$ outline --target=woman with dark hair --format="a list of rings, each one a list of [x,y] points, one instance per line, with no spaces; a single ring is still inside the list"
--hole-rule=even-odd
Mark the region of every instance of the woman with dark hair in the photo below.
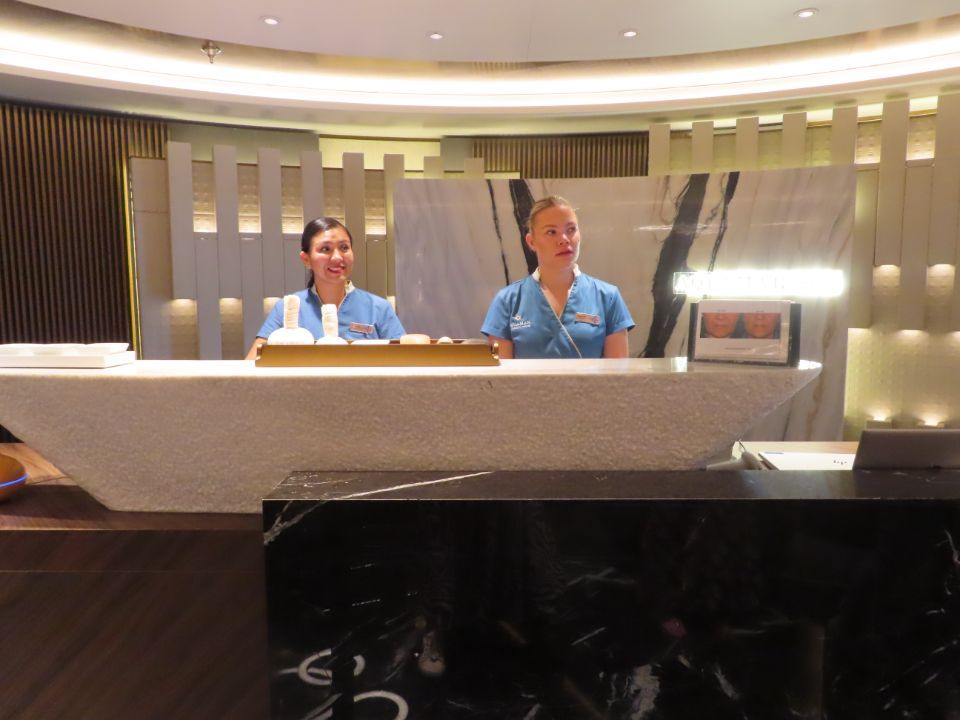
[[[299,326],[308,329],[316,339],[323,336],[321,305],[334,304],[338,306],[339,336],[348,339],[400,338],[405,331],[391,305],[387,300],[355,287],[350,281],[354,260],[351,234],[344,224],[331,217],[321,217],[308,222],[302,233],[300,259],[311,274],[306,289],[296,293],[300,300]],[[264,343],[272,331],[283,326],[283,301],[274,306],[261,328],[246,358],[255,360],[258,347]]]

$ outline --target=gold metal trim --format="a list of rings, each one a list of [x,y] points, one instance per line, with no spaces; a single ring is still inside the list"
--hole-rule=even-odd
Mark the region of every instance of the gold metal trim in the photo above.
[[[485,342],[477,340],[455,340],[453,344],[400,344],[397,340],[385,345],[350,344],[345,345],[262,345],[258,350],[256,367],[411,367],[468,366],[496,366],[500,364],[497,345],[491,346]]]

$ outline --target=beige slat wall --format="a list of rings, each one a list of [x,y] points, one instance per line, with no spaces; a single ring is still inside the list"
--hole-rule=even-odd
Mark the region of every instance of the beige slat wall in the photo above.
[[[960,283],[953,282],[960,246],[960,93],[938,97],[936,115],[911,116],[908,99],[892,99],[884,104],[881,117],[858,122],[858,107],[837,107],[829,124],[810,126],[804,113],[787,113],[779,126],[760,128],[758,117],[738,118],[731,146],[733,161],[725,166],[717,152],[731,131],[711,128],[709,121],[694,122],[690,130],[673,130],[667,123],[650,127],[650,173],[788,167],[833,163],[857,163],[857,186],[851,269],[846,411],[846,435],[853,438],[868,420],[883,420],[898,427],[960,425]],[[713,135],[713,147],[705,140],[708,131]]]
[[[893,265],[909,273],[908,284],[901,298],[898,325],[900,329],[926,330],[930,321],[924,312],[928,266],[954,263],[958,252],[958,206],[960,202],[960,94],[939,99],[950,111],[936,117],[936,156],[908,160],[909,102],[902,98],[885,103],[880,128],[880,159],[856,158],[857,136],[864,126],[857,124],[857,107],[837,108],[829,128],[831,163],[858,162],[858,189],[854,272],[851,278],[851,327],[871,327],[872,267]],[[650,127],[650,174],[690,171],[699,172],[712,170],[714,129],[711,121],[697,121],[688,131],[671,131],[669,124],[655,124]],[[773,131],[780,134],[780,156],[762,163],[758,117],[737,119],[735,133],[736,165],[740,170],[756,167],[798,167],[811,164],[806,113],[791,113],[783,116],[783,124]],[[960,330],[960,314],[950,314],[949,329]],[[958,286],[952,296],[953,305],[957,305]],[[679,150],[680,162],[673,156]],[[943,163],[936,162],[943,153]]]
[[[299,259],[300,233],[304,220],[326,214],[345,222],[354,236],[355,265],[353,277],[359,286],[388,298],[395,294],[395,263],[392,190],[397,180],[406,177],[483,179],[484,159],[464,158],[462,171],[446,172],[441,156],[424,157],[424,172],[406,172],[403,154],[383,154],[383,171],[364,169],[368,160],[363,153],[343,152],[341,168],[324,167],[321,152],[302,152],[299,166],[281,166],[277,150],[259,149],[255,165],[237,164],[235,148],[215,146],[212,161],[193,160],[190,144],[169,142],[167,161],[159,168],[140,167],[144,185],[150,172],[163,174],[169,209],[170,237],[170,267],[158,271],[171,273],[169,308],[151,308],[158,320],[147,324],[154,332],[173,336],[146,343],[161,356],[227,359],[243,357],[267,311],[282,294],[302,289],[306,277]],[[220,226],[227,227],[226,238],[221,238]]]

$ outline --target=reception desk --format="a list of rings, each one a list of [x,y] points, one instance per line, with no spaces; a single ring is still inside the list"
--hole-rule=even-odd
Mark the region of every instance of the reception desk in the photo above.
[[[276,484],[278,472],[320,468],[333,471],[408,471],[692,469],[728,452],[730,445],[759,419],[782,404],[821,372],[818,363],[803,363],[797,368],[698,363],[677,358],[653,360],[509,360],[496,367],[372,368],[263,368],[246,361],[143,361],[108,369],[0,369],[0,423],[48,458],[109,509],[176,512],[258,512],[262,497]]]
[[[271,652],[272,719],[312,718],[554,718],[592,720],[727,718],[866,720],[912,717],[951,718],[960,710],[960,472],[556,472],[467,473],[295,473],[265,499],[263,512]]]
[[[211,719],[262,720],[269,715],[266,619],[260,515],[180,513],[128,513],[107,510],[27,447],[0,443],[0,453],[21,459],[30,474],[28,485],[0,505],[0,634],[7,648],[0,656],[0,676],[8,679],[0,693],[0,720],[170,720],[206,720]]]

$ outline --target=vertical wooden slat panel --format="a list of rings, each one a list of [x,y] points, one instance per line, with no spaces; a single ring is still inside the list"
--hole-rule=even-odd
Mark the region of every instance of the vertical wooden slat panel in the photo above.
[[[424,179],[442,179],[444,176],[443,157],[435,156],[423,157],[424,167]]]
[[[857,106],[848,106],[846,107],[837,107],[833,109],[831,128],[831,165],[853,164],[855,160],[857,137]]]
[[[94,190],[89,181],[90,159],[83,117],[76,117],[72,123],[77,135],[76,146],[79,150],[77,159],[68,165],[68,171],[54,181],[52,196],[46,196],[58,203],[65,201],[64,189],[67,185],[78,188],[79,204],[65,203],[62,219],[69,223],[85,227],[97,227],[89,214]],[[78,261],[79,248],[72,243],[62,257],[56,259],[55,272],[60,276],[72,267],[78,267],[80,276],[89,276],[90,286],[82,291],[86,302],[94,306],[94,315],[96,319],[97,304],[94,300],[98,280],[89,270],[91,264]],[[67,328],[77,323],[77,307],[69,307],[64,314],[55,314],[52,303],[47,308],[47,318],[59,334],[68,336]],[[41,116],[33,112],[27,120],[31,144],[39,150],[44,142],[44,131],[40,128]],[[39,212],[34,219],[34,227],[38,238],[47,235],[49,224],[48,206],[41,201],[38,205]],[[42,191],[46,171],[34,162],[33,178],[38,197],[45,197]],[[64,288],[58,287],[53,290],[57,302],[62,302]],[[92,324],[95,330],[97,323],[95,318]]]
[[[386,243],[383,239],[368,237],[366,245],[367,261],[367,273],[365,289],[377,295],[384,296],[388,294],[387,289]]]
[[[133,215],[135,231],[138,307],[142,336],[141,357],[145,359],[172,359],[171,324],[169,308],[173,294],[173,274],[171,270],[172,257],[167,248],[170,236],[167,166],[164,162],[153,159],[134,158],[131,162],[131,176],[137,199],[137,208]]]
[[[222,335],[221,328],[220,295],[217,283],[212,281],[202,281],[198,284],[197,299],[197,321],[199,358],[203,360],[222,360]],[[197,256],[196,265],[199,278],[216,278],[218,270],[218,241],[216,237],[204,234],[197,236],[195,244]]]
[[[86,227],[92,227],[83,212],[89,205],[89,186],[77,172],[77,167],[84,168],[87,158],[77,149],[76,154],[67,165],[64,172],[49,188],[55,202],[63,201],[63,181],[67,186],[77,188],[77,202],[64,205],[61,217],[63,221]],[[74,308],[67,309],[67,314],[57,314],[52,303],[47,300],[42,303],[44,310],[42,318],[58,336],[66,338],[65,331],[73,322],[75,317]],[[24,117],[25,136],[30,148],[36,148],[41,142],[36,126],[36,114],[30,113]],[[29,228],[33,237],[43,237],[44,209],[38,202],[37,213],[31,213]],[[35,196],[39,197],[44,194],[44,175],[40,168],[31,162],[30,175]],[[70,118],[69,131],[75,134],[74,148],[82,147],[83,138],[80,134],[78,118]],[[39,268],[43,267],[39,244],[31,244],[31,260],[36,262]],[[51,269],[59,276],[67,269],[59,264],[64,258],[56,258]],[[53,297],[57,303],[62,302],[64,287],[52,288]],[[67,254],[67,266],[74,263]],[[28,163],[31,158],[24,156],[23,163]],[[86,301],[90,296],[84,291],[83,296]],[[67,252],[72,253],[76,247]]]
[[[170,142],[167,145],[167,168],[169,209],[171,232],[171,249],[173,298],[195,299],[197,284],[195,261],[193,211],[192,151],[190,143]]]
[[[713,121],[695,121],[692,127],[692,151],[691,172],[698,173],[704,173],[712,171],[713,155]]]
[[[849,300],[848,325],[852,328],[869,328],[872,322],[872,315],[871,311],[877,213],[878,171],[874,169],[856,171],[856,184],[855,212],[849,284]]]
[[[169,234],[169,217],[167,213],[144,212],[137,211],[133,217],[137,247],[136,263],[140,281],[138,285],[138,308],[142,338],[139,349],[142,359],[174,359],[173,351],[171,315],[169,310],[172,296],[171,287],[170,259],[165,247]],[[180,299],[181,304],[190,301]],[[134,184],[139,179],[134,177]]]
[[[960,331],[960,282],[957,282],[956,277],[954,275],[953,286],[953,296],[950,302],[950,329],[955,332]]]
[[[909,115],[909,102],[906,98],[884,102],[881,136],[881,154],[878,197],[878,219],[875,264],[880,265],[899,265],[901,256],[901,235],[903,215],[907,136]]]
[[[394,202],[393,198],[396,181],[404,177],[404,156],[399,154],[386,154],[383,158],[385,190],[386,238],[385,252],[386,256],[387,294],[392,296],[396,294],[396,274],[395,261],[396,257],[395,238]]]
[[[466,158],[464,161],[464,179],[483,179],[484,175],[484,162],[483,158]]]
[[[928,264],[933,265],[944,263],[954,264],[960,256],[958,252],[960,209],[960,93],[939,96],[938,101],[935,135],[935,153],[931,200],[931,219]]]
[[[670,174],[670,125],[666,123],[650,124],[649,131],[648,174],[653,176]]]
[[[930,194],[932,179],[932,168],[928,166],[916,166],[906,168],[902,235],[903,241],[898,309],[898,326],[902,329],[923,329],[925,325],[925,311],[928,243],[931,201]]]
[[[282,295],[284,290],[283,271],[282,206],[281,173],[281,156],[279,150],[260,148],[258,152],[258,182],[260,206],[260,230],[262,254],[262,289],[267,297],[276,297]],[[245,300],[247,296],[246,290],[244,296]]]
[[[264,295],[262,240],[257,237],[247,236],[241,238],[240,247],[242,286],[243,348],[245,352],[251,346],[264,319],[263,304]]]
[[[288,235],[284,234],[283,239],[284,294],[290,294],[306,288],[307,272],[299,256],[301,249],[301,240],[299,235]]]
[[[130,220],[126,204],[126,164],[132,148],[157,158],[164,158],[165,126],[154,121],[22,106],[0,102],[0,342],[85,342],[134,340],[131,294]],[[161,127],[152,144],[137,142],[138,127]]]
[[[26,119],[31,144],[35,149],[32,173],[38,212],[34,219],[35,237],[49,237],[51,218],[50,214],[51,206],[61,205],[64,201],[64,187],[78,187],[81,195],[79,205],[63,204],[63,212],[68,214],[59,219],[84,227],[97,227],[87,215],[89,211],[92,188],[88,178],[83,176],[89,163],[83,161],[78,165],[68,164],[66,173],[49,176],[49,167],[44,167],[43,159],[47,156],[45,148],[49,140],[50,129],[45,127],[47,118],[45,114],[31,113]],[[76,268],[81,276],[90,276],[92,281],[86,293],[86,300],[96,308],[97,303],[91,302],[96,291],[95,283],[97,279],[90,272],[89,266],[76,243],[68,243],[52,261],[54,271],[59,275],[66,273],[72,268]],[[47,307],[49,313],[46,317],[61,335],[77,322],[77,307],[66,308],[66,314],[54,314],[51,302]],[[43,193],[44,180],[48,177],[58,178],[53,182],[52,193]],[[58,301],[62,300],[62,288],[58,287],[53,290]]]
[[[960,284],[955,273],[951,302],[950,329],[954,331],[960,331]]]
[[[322,154],[317,151],[304,151],[300,155],[303,217],[304,225],[311,220],[325,215]]]
[[[806,112],[784,113],[783,118],[781,140],[781,158],[780,167],[784,168],[799,167],[805,165],[806,117]]]
[[[649,145],[646,133],[619,133],[610,135],[551,136],[484,138],[474,139],[472,151],[475,157],[484,159],[485,172],[519,172],[521,177],[532,178],[639,176],[647,172],[647,153]],[[427,174],[435,177],[435,171]]]
[[[5,211],[0,214],[0,276],[3,276],[3,268],[17,267],[17,250],[20,244],[13,241],[15,222],[14,183],[10,180],[14,175],[11,165],[15,152],[12,146],[11,114],[7,106],[0,104],[0,146],[3,150],[0,154],[0,206]],[[0,283],[0,308],[10,308],[14,302],[14,290],[13,283]],[[3,317],[10,324],[9,333],[17,333],[19,328],[13,327],[15,320],[12,313],[3,312]]]
[[[758,167],[759,147],[759,117],[744,117],[737,119],[735,140],[736,150],[736,168],[740,170],[754,170]]]
[[[360,287],[366,287],[366,242],[364,153],[343,153],[342,159],[343,175],[343,192],[345,223],[349,229],[353,239],[354,267],[352,279]]]
[[[241,298],[241,274],[239,220],[239,195],[236,154],[236,147],[216,144],[213,148],[213,163],[215,194],[215,205],[219,260],[218,265],[220,298]],[[198,273],[198,281],[201,286],[217,275],[206,275]]]

